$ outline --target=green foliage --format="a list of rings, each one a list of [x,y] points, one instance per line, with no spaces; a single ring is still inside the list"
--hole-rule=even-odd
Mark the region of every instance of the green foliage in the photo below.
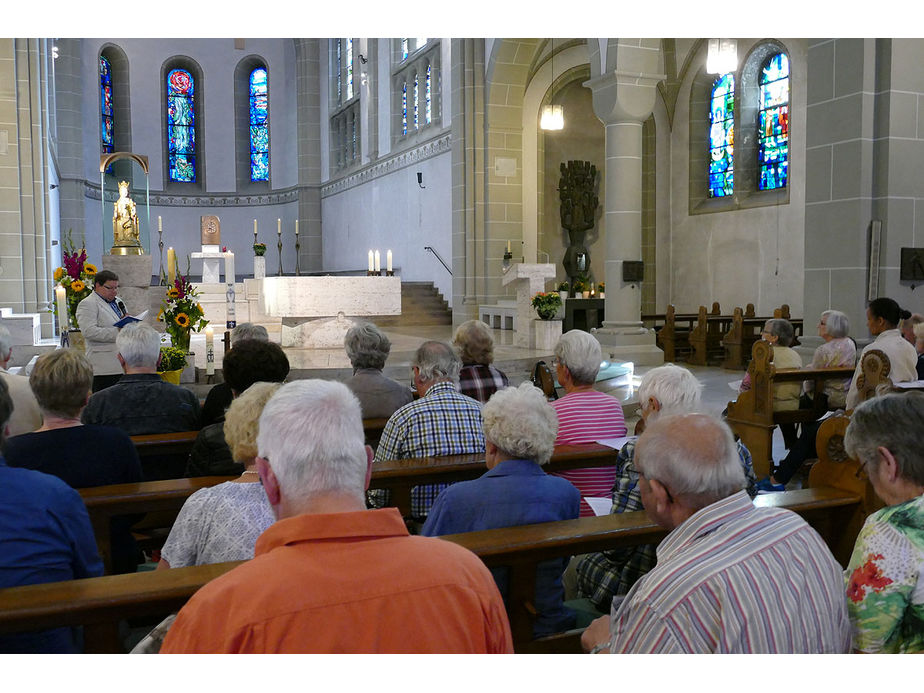
[[[170,371],[183,369],[186,365],[186,353],[181,349],[170,346],[161,346],[160,353],[159,371]]]

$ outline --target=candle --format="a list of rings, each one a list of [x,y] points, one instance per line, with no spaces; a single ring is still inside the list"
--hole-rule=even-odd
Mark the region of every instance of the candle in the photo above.
[[[277,218],[277,235],[281,237],[281,219]]]
[[[225,270],[226,274],[226,283],[230,284],[235,282],[235,277],[234,256],[233,252],[230,251],[225,254],[226,262],[226,266]]]
[[[214,375],[214,331],[211,325],[207,326],[205,331],[206,339],[206,375]]]
[[[511,247],[509,239],[507,242],[506,248],[506,252],[509,253],[511,252]]]
[[[67,309],[66,296],[66,292],[65,287],[59,284],[55,289],[56,302],[59,322],[59,328],[62,334],[67,330],[69,322],[69,317]]]
[[[368,271],[373,273],[374,269],[374,255],[371,249],[368,252]]]
[[[258,220],[254,219],[254,232],[253,230],[254,236],[254,243],[257,243],[257,221]]]
[[[295,223],[295,234],[297,237],[299,233],[298,228],[298,221],[296,218]]]
[[[386,270],[389,272],[393,271],[392,258],[392,251],[387,249],[386,262],[387,262],[386,266]]]
[[[176,277],[176,254],[173,247],[168,247],[167,256],[167,282],[168,286],[174,286]]]
[[[162,219],[160,215],[158,217],[158,229],[159,235],[162,235]]]
[[[374,271],[377,273],[381,272],[380,254],[378,249],[376,249],[374,255]]]

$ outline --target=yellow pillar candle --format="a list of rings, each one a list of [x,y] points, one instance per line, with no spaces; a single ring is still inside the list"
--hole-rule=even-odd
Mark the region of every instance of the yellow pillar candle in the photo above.
[[[176,254],[174,248],[169,246],[167,253],[167,282],[168,286],[174,286],[176,278],[177,267]]]

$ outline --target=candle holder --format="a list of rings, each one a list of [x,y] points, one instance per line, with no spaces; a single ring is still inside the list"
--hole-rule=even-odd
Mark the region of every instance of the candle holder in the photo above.
[[[277,245],[278,255],[278,267],[277,276],[283,276],[283,269],[281,259],[281,252],[282,248],[281,233],[278,237]]]
[[[394,276],[394,270],[386,270],[386,276],[390,276],[388,277]]]
[[[510,251],[505,251],[503,257],[502,268],[502,272],[506,273],[510,269],[511,263],[513,256]]]
[[[372,270],[367,270],[367,276],[374,276],[377,274]]]
[[[159,286],[166,286],[166,276],[164,272],[163,257],[163,250],[164,244],[162,238],[162,228],[158,227],[158,234],[159,238],[158,245],[160,254]]]
[[[295,276],[300,276],[299,254],[300,248],[300,243],[298,234],[296,234],[295,241],[296,257],[295,272]]]

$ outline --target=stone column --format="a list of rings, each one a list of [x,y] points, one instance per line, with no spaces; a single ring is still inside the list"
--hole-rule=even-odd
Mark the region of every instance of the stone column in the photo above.
[[[614,70],[584,83],[593,91],[594,112],[605,125],[605,188],[603,196],[607,255],[605,261],[606,298],[604,324],[595,333],[605,351],[614,359],[630,361],[644,366],[663,363],[663,352],[655,346],[655,334],[641,325],[641,285],[637,282],[622,281],[624,261],[641,261],[642,173],[642,141],[643,123],[651,114],[656,95],[656,85],[664,75]]]
[[[294,39],[296,58],[297,139],[298,155],[298,215],[300,235],[299,266],[303,273],[322,270],[322,242],[320,185],[321,177],[321,132],[327,129],[321,128],[320,99],[320,67],[322,46],[326,44],[326,39]]]

